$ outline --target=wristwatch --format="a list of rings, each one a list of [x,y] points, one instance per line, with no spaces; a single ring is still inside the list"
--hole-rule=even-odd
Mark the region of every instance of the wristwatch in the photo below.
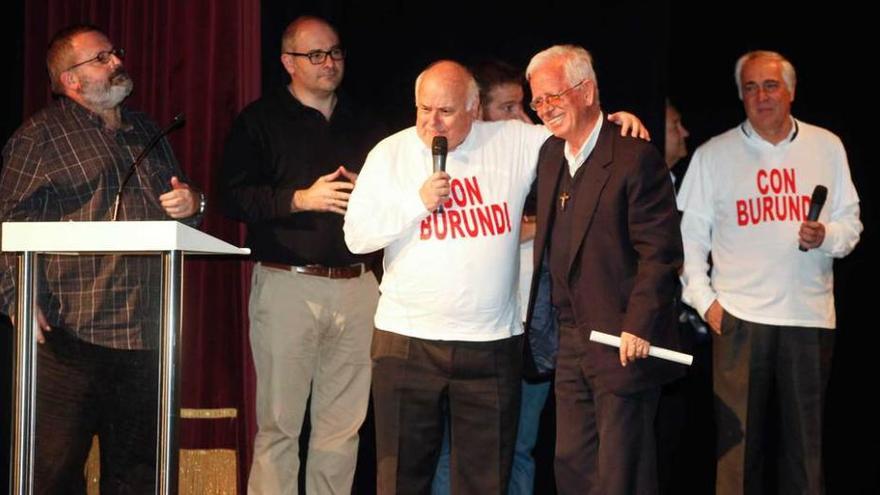
[[[200,195],[199,206],[197,214],[200,215],[204,214],[206,209],[207,200],[206,199],[206,194],[203,192],[199,192]]]

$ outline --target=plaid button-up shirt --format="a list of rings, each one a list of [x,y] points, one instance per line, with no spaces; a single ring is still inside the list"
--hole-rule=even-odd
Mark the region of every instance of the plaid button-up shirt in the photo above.
[[[0,221],[101,221],[110,219],[116,192],[133,161],[159,128],[141,113],[123,109],[123,129],[109,131],[98,116],[63,96],[23,124],[4,147],[0,192]],[[117,256],[103,255],[42,255],[39,267],[39,304],[52,328],[63,328],[82,340],[98,345],[118,349],[155,348],[158,338],[161,297],[161,262],[158,256],[136,255]],[[185,181],[168,143],[164,139],[141,163],[124,189],[119,220],[169,220],[157,198],[171,189],[170,180],[175,175]],[[14,309],[17,260],[14,254],[4,252],[0,266],[0,292],[3,309],[10,312]],[[199,218],[191,218],[186,223],[194,224]]]

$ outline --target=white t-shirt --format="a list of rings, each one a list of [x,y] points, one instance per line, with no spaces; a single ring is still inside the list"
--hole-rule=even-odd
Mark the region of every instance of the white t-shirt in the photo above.
[[[793,129],[788,138],[775,146],[761,138],[747,122],[712,139],[695,151],[678,196],[679,209],[683,211],[682,230],[685,258],[683,274],[683,300],[703,315],[715,299],[731,314],[743,320],[771,325],[831,328],[835,326],[832,260],[850,253],[858,241],[862,226],[859,220],[859,200],[852,182],[844,148],[838,137],[828,131],[793,119]],[[811,195],[815,185],[827,186],[828,198],[818,220],[826,226],[825,240],[819,248],[804,252],[798,251],[798,231],[808,212]],[[710,251],[714,263],[709,278],[707,256]]]
[[[451,197],[443,212],[428,213],[420,199],[419,189],[432,172],[431,150],[418,138],[415,128],[406,129],[383,140],[369,154],[348,204],[344,227],[346,243],[354,253],[363,253],[385,248],[384,266],[385,270],[375,322],[377,328],[413,337],[434,340],[488,341],[506,338],[523,332],[517,291],[519,234],[524,201],[535,175],[538,153],[549,132],[544,128],[515,121],[493,122],[476,121],[463,143],[448,154],[446,168],[451,177]]]

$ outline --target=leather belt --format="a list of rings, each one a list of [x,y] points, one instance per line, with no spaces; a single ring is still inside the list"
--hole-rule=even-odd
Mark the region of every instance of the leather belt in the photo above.
[[[333,279],[349,279],[361,276],[366,271],[364,263],[360,263],[348,266],[334,267],[329,267],[321,265],[316,265],[296,266],[272,262],[260,261],[260,264],[267,267],[294,272],[307,275],[323,277]]]

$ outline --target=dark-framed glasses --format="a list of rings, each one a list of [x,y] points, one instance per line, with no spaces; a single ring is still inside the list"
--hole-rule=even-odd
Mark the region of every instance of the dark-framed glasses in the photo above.
[[[333,47],[329,50],[313,50],[306,53],[294,52],[283,52],[288,55],[308,58],[311,64],[316,65],[320,65],[324,63],[328,55],[335,61],[342,61],[345,57],[345,50],[341,47]]]
[[[113,56],[115,56],[120,59],[123,59],[125,55],[125,49],[123,48],[115,47],[110,50],[102,51],[95,56],[87,60],[75,64],[64,70],[69,71],[77,67],[96,61],[105,65],[111,61]]]
[[[578,83],[559,93],[555,94],[550,94],[534,99],[529,103],[529,107],[533,110],[536,111],[545,104],[556,106],[560,101],[563,96],[580,86],[588,80],[586,78]]]

